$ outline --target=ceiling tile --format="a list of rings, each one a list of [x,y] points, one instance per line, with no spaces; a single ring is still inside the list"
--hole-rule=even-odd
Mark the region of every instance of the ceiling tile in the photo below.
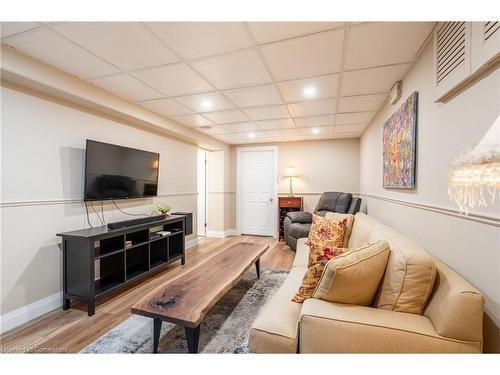
[[[367,123],[365,124],[345,125],[338,125],[334,127],[335,129],[334,131],[337,133],[344,133],[363,132],[366,128],[368,125]]]
[[[340,29],[275,43],[263,46],[262,52],[267,63],[275,79],[279,81],[283,80],[299,78],[323,74],[339,72],[341,60],[343,39],[344,30]]]
[[[250,119],[255,120],[262,120],[273,119],[288,118],[289,114],[287,108],[283,104],[278,106],[263,107],[249,108],[243,110]]]
[[[124,22],[68,22],[50,27],[55,31],[74,41],[74,42],[125,71],[140,69],[172,63],[179,60],[174,54],[167,49],[150,34],[144,28],[140,23]]]
[[[273,120],[257,121],[259,128],[264,129],[276,129],[293,128],[294,124],[293,120],[289,119],[281,119],[277,120]]]
[[[207,113],[203,113],[204,117],[205,117],[217,124],[224,124],[242,122],[246,122],[250,120],[242,111],[238,110],[232,110],[230,111],[217,112]]]
[[[345,132],[345,133],[333,131],[333,136],[332,138],[336,139],[347,138],[345,139],[352,138],[358,138],[361,136],[362,132]]]
[[[221,125],[222,128],[226,131],[232,133],[244,132],[249,131],[256,131],[260,130],[256,125],[254,122],[246,122],[242,123],[236,123]]]
[[[277,83],[284,97],[287,102],[298,102],[336,97],[338,93],[338,86],[339,74],[333,74],[329,75],[289,81]]]
[[[267,43],[300,36],[319,32],[335,28],[339,28],[344,26],[344,23],[340,22],[250,22],[248,25],[256,41],[260,44]]]
[[[339,105],[338,112],[353,112],[370,111],[374,111],[378,110],[383,103],[388,94],[375,94],[373,95],[364,95],[348,97],[341,97],[339,100]]]
[[[137,80],[137,79],[126,74],[117,74],[119,75],[114,75],[97,78],[89,81],[91,83],[115,94],[134,101],[138,101],[155,99],[163,97],[163,95],[155,90]]]
[[[255,136],[252,138],[248,136],[248,132],[239,133],[235,133],[235,135],[239,136],[242,140],[246,141],[246,143],[252,143],[256,140],[254,139],[264,138],[268,137],[267,132],[263,131],[256,131],[251,133]]]
[[[197,112],[205,112],[220,111],[224,110],[233,109],[234,105],[224,96],[216,92],[211,92],[200,94],[187,96],[177,97],[176,100],[183,104],[187,107]]]
[[[224,94],[228,96],[231,100],[234,103],[241,108],[264,106],[268,106],[282,104],[281,96],[277,88],[274,85],[270,84],[266,85],[224,91]]]
[[[227,132],[221,127],[219,126],[204,126],[202,127],[195,127],[194,129],[200,132],[207,134],[215,135],[218,134],[223,134]]]
[[[40,27],[41,24],[37,22],[0,22],[0,38],[4,38],[20,33]]]
[[[50,30],[41,28],[15,35],[5,39],[2,42],[32,57],[73,75],[85,78],[111,74],[120,72],[116,68],[81,48]]]
[[[331,125],[335,124],[335,115],[322,115],[324,116],[319,116],[307,117],[297,118],[294,120],[297,127],[311,127]]]
[[[253,45],[252,44],[244,28],[242,23],[230,22],[151,22],[146,24],[162,41],[172,48],[184,58],[189,60],[215,54],[222,53],[246,47]]]
[[[151,110],[166,116],[177,116],[189,114],[193,114],[192,111],[181,104],[172,99],[162,99],[156,100],[143,102],[139,103],[141,105]]]
[[[302,117],[322,115],[327,114],[331,114],[336,112],[336,100],[329,99],[331,100],[326,100],[310,102],[302,103],[292,104],[288,106],[291,112],[294,117]]]
[[[413,61],[417,52],[424,42],[434,26],[435,22],[371,22],[352,27],[349,33],[345,58],[345,69],[357,69],[372,66],[408,62]]]
[[[288,128],[290,129],[267,130],[266,131],[267,135],[270,137],[280,137],[297,136],[299,135],[299,131],[297,129],[293,128]]]
[[[341,92],[342,96],[357,95],[370,94],[388,92],[397,80],[401,80],[412,64],[399,64],[396,65],[344,72],[343,74],[342,87]]]
[[[194,115],[190,115],[176,116],[174,119],[180,123],[189,126],[205,126],[209,125],[210,126],[214,125],[212,122],[202,116],[197,114],[192,114]]]
[[[253,85],[271,82],[271,79],[256,51],[252,49],[245,50],[194,62],[193,67],[199,71],[204,77],[220,89],[232,88],[244,85]]]
[[[318,138],[330,137],[333,133],[334,126],[323,126],[322,127],[306,128],[300,128],[298,129],[301,135],[305,135]],[[320,132],[319,133],[313,132],[313,128],[314,129]]]
[[[340,113],[336,115],[336,123],[337,125],[344,124],[358,124],[362,123],[365,124],[369,123],[372,119],[376,112],[355,112],[351,113]]]
[[[244,142],[239,135],[231,134],[217,134],[219,135],[214,135],[214,138],[221,140],[223,142],[230,144],[239,144],[244,143]]]
[[[180,63],[156,68],[152,68],[132,73],[135,76],[146,83],[169,96],[174,96],[190,94],[206,91],[209,91],[213,88],[186,64]]]

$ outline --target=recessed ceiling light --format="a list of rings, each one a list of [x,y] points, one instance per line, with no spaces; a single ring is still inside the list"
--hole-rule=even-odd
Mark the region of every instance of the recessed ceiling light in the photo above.
[[[317,90],[315,86],[306,86],[303,91],[304,96],[307,98],[311,98],[315,96],[316,96],[316,94]]]
[[[255,138],[256,136],[256,134],[252,132],[248,134],[248,137],[251,138]]]
[[[206,109],[209,109],[213,107],[213,103],[211,101],[207,100],[203,100],[201,103],[201,106]]]
[[[320,129],[318,128],[313,128],[312,131],[313,134],[319,134],[320,133]]]

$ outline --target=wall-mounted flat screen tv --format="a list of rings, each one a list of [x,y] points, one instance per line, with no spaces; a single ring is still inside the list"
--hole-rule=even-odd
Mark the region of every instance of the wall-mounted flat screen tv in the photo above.
[[[86,144],[84,197],[85,201],[98,200],[127,199],[135,198],[152,197],[157,195],[158,186],[159,154],[150,152],[91,140],[87,140]]]

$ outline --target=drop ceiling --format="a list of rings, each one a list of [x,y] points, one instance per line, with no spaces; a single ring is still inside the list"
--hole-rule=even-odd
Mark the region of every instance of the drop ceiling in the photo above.
[[[2,43],[97,86],[136,103],[177,122],[230,144],[259,143],[302,140],[359,137],[378,111],[393,84],[405,75],[434,26],[433,22],[387,22],[353,23],[329,22],[131,22],[60,22],[50,23],[1,23]]]

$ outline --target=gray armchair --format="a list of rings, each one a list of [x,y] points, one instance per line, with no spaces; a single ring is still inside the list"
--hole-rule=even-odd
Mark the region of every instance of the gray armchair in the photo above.
[[[353,198],[351,193],[335,192],[324,192],[320,198],[314,212],[316,215],[325,216],[327,212],[331,212],[355,214],[359,211],[361,203],[361,198]],[[296,250],[297,239],[307,237],[309,233],[312,221],[312,213],[300,211],[302,212],[289,212],[284,220],[284,231],[285,243],[294,250]]]

